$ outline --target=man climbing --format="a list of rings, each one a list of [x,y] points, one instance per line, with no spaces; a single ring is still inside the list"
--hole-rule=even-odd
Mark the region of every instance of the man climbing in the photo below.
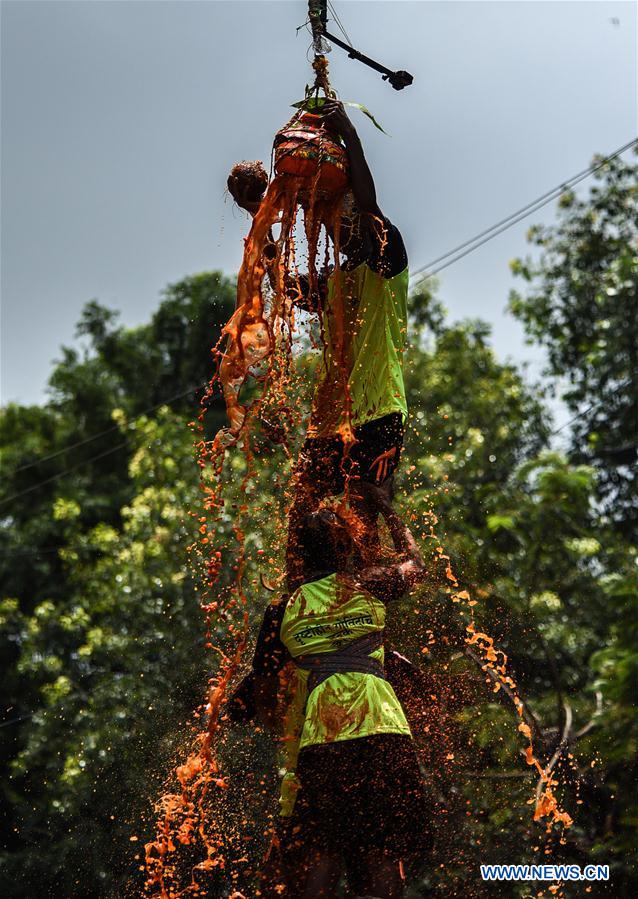
[[[303,307],[321,314],[325,346],[318,363],[317,382],[306,439],[294,473],[294,497],[289,516],[287,559],[288,586],[292,591],[299,583],[300,565],[297,534],[302,518],[318,506],[324,497],[343,493],[347,483],[356,502],[356,480],[379,484],[392,477],[400,459],[407,408],[403,371],[403,357],[407,328],[408,258],[398,229],[380,212],[374,182],[356,131],[340,102],[326,99],[321,111],[332,129],[341,135],[349,158],[351,193],[346,195],[342,210],[338,247],[343,258],[338,275],[331,273],[322,296],[300,298]],[[227,183],[237,203],[254,216],[260,205],[241,177]],[[376,512],[361,499],[356,512],[369,528],[372,544],[376,543]]]
[[[307,435],[295,472],[295,495],[290,512],[287,558],[289,590],[298,586],[300,566],[297,548],[297,535],[301,518],[317,507],[323,497],[341,493],[348,483],[358,479],[379,485],[394,475],[401,453],[407,409],[403,372],[403,357],[407,327],[408,259],[400,232],[379,210],[374,182],[356,131],[340,102],[327,100],[322,111],[331,128],[340,133],[348,153],[352,194],[347,196],[341,219],[339,249],[344,258],[339,274],[329,276],[326,296],[320,299],[325,349],[319,361],[318,378]],[[376,512],[363,502],[357,511],[371,529],[371,536],[374,543]],[[340,277],[339,291],[334,278]]]
[[[336,896],[339,877],[345,867],[350,887],[360,896],[397,899],[403,895],[401,862],[423,857],[430,844],[426,799],[408,721],[389,679],[383,636],[387,607],[422,582],[426,571],[413,535],[393,510],[385,489],[368,484],[363,488],[370,503],[385,519],[397,553],[392,560],[377,558],[375,563],[351,572],[354,543],[349,522],[325,507],[305,517],[299,532],[299,550],[302,563],[301,584],[292,594],[270,604],[265,613],[254,654],[252,671],[231,699],[231,718],[238,721],[256,714],[268,726],[283,731],[284,773],[281,788],[277,851],[264,880],[279,881],[266,889],[265,895],[278,895],[284,882],[289,896],[301,899]],[[292,663],[284,703],[279,703],[283,671]]]

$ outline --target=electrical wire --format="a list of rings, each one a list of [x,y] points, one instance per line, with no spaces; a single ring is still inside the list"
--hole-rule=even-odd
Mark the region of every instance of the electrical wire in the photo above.
[[[28,714],[17,717],[0,723],[0,729],[20,722],[21,721],[29,719],[33,717],[37,713],[33,712]]]
[[[411,273],[411,278],[431,277],[464,257],[542,207],[558,197],[567,189],[574,186],[600,169],[610,161],[619,156],[638,143],[638,139],[634,138],[601,160],[578,173],[493,225],[426,264],[418,268]],[[444,260],[449,260],[443,264],[433,267]]]
[[[570,419],[558,428],[550,433],[549,437],[555,436],[569,426],[592,410],[597,408],[607,402],[609,398],[614,396],[632,383],[632,379],[629,378],[622,382],[607,396],[591,404],[583,410],[575,415]]]
[[[354,46],[352,41],[341,22],[341,21],[332,3],[328,0],[327,5],[328,9],[331,13],[333,17],[335,22],[347,41],[350,46]]]
[[[56,474],[9,497],[0,500],[0,506],[5,505],[45,485],[62,477],[78,468],[98,460],[123,448],[129,445],[124,441],[109,449],[69,467],[63,471]]]
[[[71,450],[89,443],[119,429],[119,425],[114,425],[106,429],[91,436],[75,442],[64,447],[48,455],[28,463],[22,465],[13,470],[12,474],[16,474],[57,457]],[[206,385],[204,384],[197,387],[191,387],[185,391],[168,398],[138,413],[132,421],[127,427],[131,427],[137,419],[161,407],[184,397],[198,389],[203,389]]]

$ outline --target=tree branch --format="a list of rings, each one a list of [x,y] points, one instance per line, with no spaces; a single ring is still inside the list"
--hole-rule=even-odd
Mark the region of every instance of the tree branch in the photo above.
[[[499,684],[502,692],[507,696],[515,707],[517,707],[517,703],[515,695],[509,686],[503,682],[496,672],[490,668],[485,666],[484,661],[469,647],[465,647],[465,654],[489,676],[494,682]],[[543,746],[545,741],[541,728],[535,716],[525,701],[519,696],[518,698],[521,704],[523,721],[528,725],[536,740]]]
[[[539,780],[536,790],[536,796],[537,802],[542,790],[543,784],[546,783],[549,776],[566,749],[584,736],[597,726],[596,718],[601,714],[603,705],[602,700],[602,693],[596,690],[596,708],[589,722],[575,733],[572,733],[573,716],[571,706],[564,700],[565,722],[561,739],[553,755],[548,764],[544,769],[543,775]],[[583,779],[579,772],[577,772],[580,778]]]
[[[543,773],[539,779],[536,790],[536,802],[538,802],[543,789],[543,785],[547,782],[551,773],[569,742],[573,717],[571,707],[565,699],[563,704],[564,710],[564,725],[561,739],[548,765],[543,769]]]

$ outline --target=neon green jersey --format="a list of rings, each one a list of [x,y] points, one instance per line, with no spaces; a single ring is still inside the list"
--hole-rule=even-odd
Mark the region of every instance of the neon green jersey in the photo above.
[[[372,674],[348,671],[332,674],[308,694],[308,671],[296,666],[290,685],[289,703],[284,726],[285,772],[280,801],[282,816],[291,814],[298,785],[295,776],[298,753],[304,747],[384,733],[411,734],[410,729],[401,706],[391,685],[385,680]],[[302,585],[288,600],[280,628],[281,639],[293,659],[308,654],[333,652],[372,632],[382,632],[385,624],[386,607],[384,603],[343,575],[334,573],[324,578]],[[384,650],[381,646],[369,655],[383,663]]]
[[[392,278],[385,278],[363,263],[350,272],[340,271],[341,291],[335,289],[334,275],[329,279],[327,297],[323,313],[324,351],[318,363],[318,379],[307,437],[324,437],[344,434],[348,424],[347,394],[351,403],[350,424],[353,428],[397,411],[407,418],[407,406],[403,375],[403,359],[407,330],[407,300],[409,273],[407,267]]]

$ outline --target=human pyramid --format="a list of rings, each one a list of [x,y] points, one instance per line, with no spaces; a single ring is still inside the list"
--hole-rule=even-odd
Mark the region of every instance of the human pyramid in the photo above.
[[[281,733],[284,754],[278,825],[263,874],[262,895],[287,895],[306,899],[335,896],[343,870],[355,895],[382,899],[403,895],[404,865],[429,849],[424,790],[408,721],[390,681],[391,669],[383,644],[387,605],[410,592],[425,578],[424,564],[412,534],[392,508],[394,474],[400,460],[407,410],[403,363],[407,326],[408,261],[401,234],[378,207],[374,182],[355,129],[340,102],[328,96],[321,107],[321,125],[340,138],[349,179],[333,219],[325,211],[306,226],[311,256],[322,221],[336,249],[333,272],[313,273],[284,286],[284,295],[294,304],[321,316],[323,344],[307,435],[293,473],[294,495],[289,514],[286,560],[287,592],[266,607],[250,672],[230,699],[231,717],[254,716]],[[238,397],[249,367],[272,351],[271,331],[256,298],[265,275],[277,282],[277,251],[269,229],[278,219],[268,207],[280,208],[278,185],[255,184],[255,166],[235,167],[228,184],[235,201],[254,216],[240,281],[237,311],[226,330],[230,340],[220,370],[233,438],[239,435],[247,417]],[[379,516],[384,519],[396,550],[390,559],[382,555],[378,529]]]

